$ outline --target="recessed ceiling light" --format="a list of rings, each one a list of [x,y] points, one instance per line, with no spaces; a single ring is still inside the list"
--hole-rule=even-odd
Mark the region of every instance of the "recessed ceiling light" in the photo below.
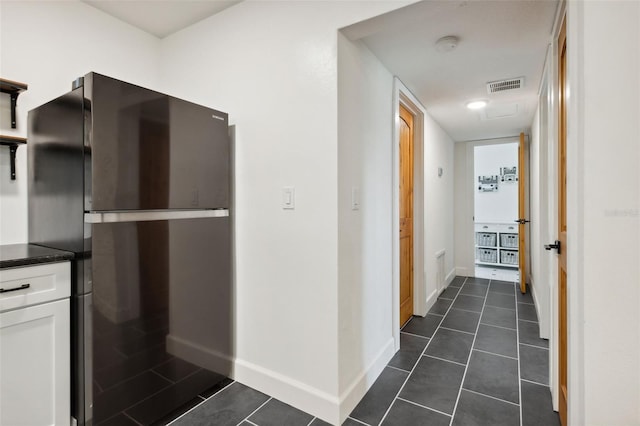
[[[487,102],[483,100],[480,100],[476,101],[467,102],[466,107],[473,110],[484,108],[487,104]]]

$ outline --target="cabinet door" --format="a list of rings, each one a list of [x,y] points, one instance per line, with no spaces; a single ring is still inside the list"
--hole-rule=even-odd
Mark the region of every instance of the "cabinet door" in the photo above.
[[[70,425],[70,340],[69,299],[57,301],[7,312],[0,314],[0,426],[42,425]]]

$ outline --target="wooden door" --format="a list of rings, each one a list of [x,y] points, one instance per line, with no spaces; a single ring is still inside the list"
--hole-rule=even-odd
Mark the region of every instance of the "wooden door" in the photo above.
[[[567,356],[567,258],[567,237],[566,196],[566,145],[567,127],[566,84],[566,20],[562,25],[558,41],[559,87],[559,126],[558,149],[558,236],[560,244],[558,256],[558,313],[559,335],[558,353],[559,359],[559,412],[562,425],[567,426],[567,371],[568,367]]]
[[[408,321],[413,314],[413,193],[414,161],[414,134],[413,115],[401,105],[400,110],[399,161],[400,180],[399,185],[399,208],[400,250],[399,254],[400,260],[400,324],[402,325]]]
[[[520,133],[518,151],[518,182],[519,186],[518,191],[518,222],[519,248],[518,246],[519,260],[520,287],[522,294],[526,293],[526,229],[528,220],[526,218],[526,159],[525,155],[526,149],[526,142],[524,133]]]

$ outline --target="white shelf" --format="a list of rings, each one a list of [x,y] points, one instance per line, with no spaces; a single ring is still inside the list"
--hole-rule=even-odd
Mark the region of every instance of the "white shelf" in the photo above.
[[[519,265],[508,264],[500,263],[490,263],[486,262],[476,261],[475,264],[477,265],[488,266],[507,267],[514,268],[518,268]]]
[[[518,264],[508,263],[501,263],[500,260],[502,257],[502,252],[518,253],[518,247],[508,247],[500,245],[502,241],[501,236],[507,234],[512,236],[514,235],[518,235],[518,228],[512,224],[508,224],[494,223],[490,224],[486,223],[476,223],[474,228],[475,232],[474,238],[475,242],[479,241],[478,234],[484,234],[491,233],[495,234],[496,245],[491,246],[475,244],[476,254],[475,264],[479,265],[514,268],[519,268]],[[497,262],[489,262],[481,261],[477,250],[495,250],[495,253]],[[493,256],[483,256],[483,258],[490,257],[489,260],[493,260]],[[512,256],[507,256],[512,258]]]

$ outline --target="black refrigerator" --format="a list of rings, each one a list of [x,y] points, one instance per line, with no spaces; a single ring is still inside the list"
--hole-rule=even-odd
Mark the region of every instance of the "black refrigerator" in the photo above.
[[[197,404],[229,382],[233,352],[230,197],[231,187],[230,143],[227,114],[99,74],[90,73],[72,83],[72,91],[28,112],[28,155],[29,243],[73,252],[71,304],[72,338],[72,414],[79,425],[164,424]]]

